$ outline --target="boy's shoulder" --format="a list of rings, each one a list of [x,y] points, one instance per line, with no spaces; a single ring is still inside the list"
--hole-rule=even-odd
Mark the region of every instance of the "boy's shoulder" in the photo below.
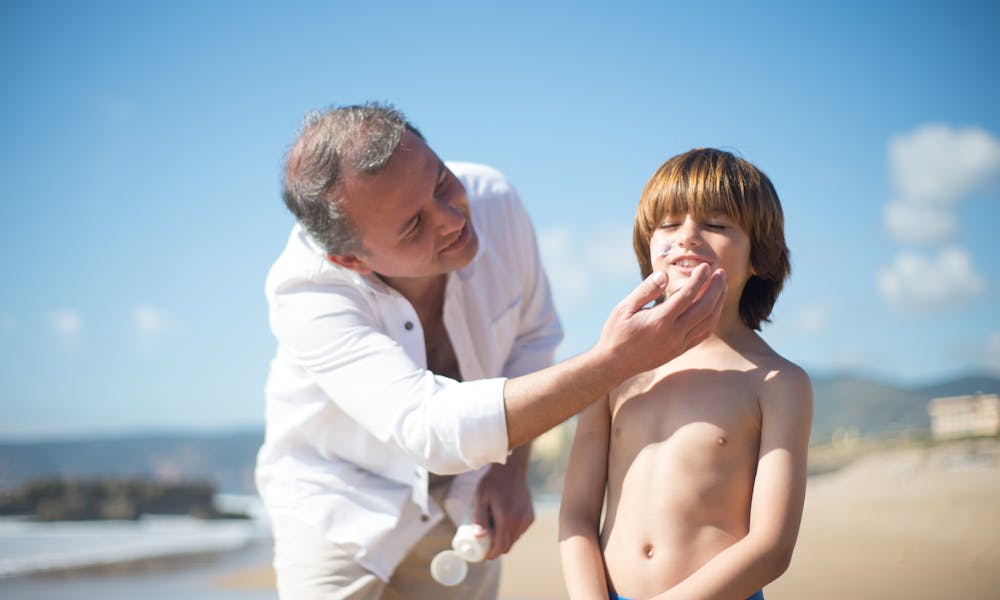
[[[808,378],[806,371],[797,364],[783,356],[771,346],[758,334],[754,334],[747,343],[741,345],[736,352],[765,373],[771,373],[797,379],[803,377]]]
[[[773,394],[799,396],[811,390],[811,382],[807,373],[802,367],[781,355],[757,335],[747,344],[728,348],[724,351],[712,350],[697,347],[674,360],[654,369],[634,375],[615,388],[608,397],[613,402],[644,394],[681,373],[688,384],[696,379],[710,382],[726,381],[730,385],[739,385],[748,390],[755,389]],[[742,373],[742,377],[720,379],[716,376],[722,371],[732,375]]]
[[[745,354],[750,361],[767,374],[767,378],[779,377],[796,381],[809,379],[807,372],[800,366],[779,353],[758,336],[759,344],[755,345],[752,351]]]
[[[766,359],[761,361],[760,365],[764,373],[761,398],[767,398],[797,402],[812,398],[812,387],[811,380],[807,372],[802,367],[769,348]]]

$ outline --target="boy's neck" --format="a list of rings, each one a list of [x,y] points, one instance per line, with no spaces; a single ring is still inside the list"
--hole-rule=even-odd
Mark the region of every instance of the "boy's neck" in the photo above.
[[[757,333],[743,322],[738,313],[733,314],[724,312],[712,335],[702,343],[714,342],[721,342],[733,347],[737,347],[748,341],[758,339]]]

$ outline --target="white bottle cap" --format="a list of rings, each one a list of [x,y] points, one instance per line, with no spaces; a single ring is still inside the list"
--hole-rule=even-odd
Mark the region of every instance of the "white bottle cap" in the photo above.
[[[485,557],[491,544],[491,536],[489,532],[484,536],[479,537],[475,536],[477,531],[482,531],[482,527],[478,525],[466,525],[459,526],[452,541],[452,547],[463,559],[469,562],[481,562]]]
[[[459,554],[452,550],[445,550],[438,553],[431,562],[430,567],[431,574],[435,581],[444,586],[452,587],[459,584],[465,579],[468,569],[466,562]]]

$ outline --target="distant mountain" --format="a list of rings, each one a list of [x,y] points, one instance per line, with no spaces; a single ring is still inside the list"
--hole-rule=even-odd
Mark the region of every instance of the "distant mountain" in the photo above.
[[[128,477],[170,482],[200,480],[212,483],[218,491],[230,493],[249,493],[254,491],[253,470],[256,454],[263,440],[263,430],[250,430],[209,434],[151,434],[83,440],[24,442],[0,442],[0,491],[9,490],[23,483],[43,477]]]
[[[1000,393],[1000,378],[976,375],[918,387],[901,387],[849,375],[824,377],[812,376],[814,391],[814,420],[812,438],[812,443],[821,443],[828,440],[837,429],[857,429],[860,434],[867,436],[904,432],[930,432],[930,422],[927,406],[932,398],[980,393]]]
[[[55,476],[76,477],[135,477],[166,482],[200,480],[212,483],[218,491],[233,493],[254,493],[253,472],[256,454],[263,440],[263,430],[248,430],[199,435],[182,433],[79,440],[27,442],[0,442],[0,493],[30,481]],[[876,436],[906,432],[919,434],[929,432],[928,403],[932,398],[977,393],[1000,393],[1000,378],[976,375],[919,387],[907,388],[852,375],[814,376],[814,417],[812,444],[825,443],[837,429],[855,429],[864,436]],[[566,434],[556,448],[537,452],[533,464],[534,476],[560,481],[571,437]],[[558,490],[560,486],[554,484],[546,486]]]

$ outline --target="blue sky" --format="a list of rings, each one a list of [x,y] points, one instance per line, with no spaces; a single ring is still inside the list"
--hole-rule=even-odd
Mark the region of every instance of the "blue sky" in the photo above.
[[[305,112],[330,105],[384,99],[403,109],[444,159],[485,162],[503,170],[519,190],[537,229],[567,336],[558,354],[565,358],[593,344],[611,307],[638,279],[629,236],[635,205],[646,179],[667,157],[700,145],[733,150],[769,173],[783,201],[794,272],[763,335],[778,351],[816,375],[847,371],[911,386],[971,372],[1000,373],[1000,82],[1000,7],[988,2],[797,3],[753,2],[391,3],[284,2],[9,2],[1,6],[0,178],[5,192],[0,207],[0,438],[259,426],[263,421],[263,385],[274,344],[267,326],[262,280],[293,224],[278,197],[281,160]]]

